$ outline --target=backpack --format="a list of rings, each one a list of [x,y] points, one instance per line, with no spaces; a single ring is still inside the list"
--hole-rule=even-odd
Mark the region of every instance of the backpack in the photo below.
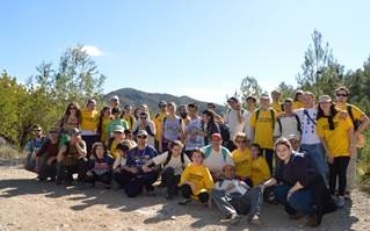
[[[352,105],[348,104],[347,106],[347,110],[352,122],[354,126],[354,130],[356,131],[360,125],[361,123],[362,122],[354,118],[354,116],[352,110]]]
[[[167,157],[164,163],[163,162],[163,167],[164,167],[169,163],[172,158],[172,153],[173,155],[172,151],[169,150],[168,153]],[[185,160],[184,159],[184,154],[182,151],[180,155],[182,166],[184,167]]]
[[[212,150],[212,146],[211,145],[207,145],[209,146],[204,147],[203,151],[204,150],[205,159],[209,157],[211,154]],[[226,163],[226,159],[229,152],[225,147],[221,147],[221,153],[223,157],[223,159]]]
[[[272,124],[271,122],[272,126],[272,130],[274,130],[275,124],[275,116],[276,118],[275,114],[275,111],[271,108],[269,108],[270,113],[272,120]],[[255,119],[257,123],[260,114],[260,110],[262,109],[257,109],[256,112],[256,116],[255,118],[257,119]]]
[[[300,134],[302,133],[300,124],[300,120],[298,116],[299,115],[294,114],[294,116],[297,122],[297,129]],[[279,126],[279,131],[281,135],[282,132],[282,128],[281,119],[279,118],[277,118],[277,122]]]

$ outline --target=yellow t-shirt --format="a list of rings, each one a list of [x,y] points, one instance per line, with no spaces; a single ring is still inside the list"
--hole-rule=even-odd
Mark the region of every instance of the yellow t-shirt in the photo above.
[[[209,191],[210,190],[214,187],[214,183],[212,177],[208,168],[203,165],[201,165],[189,164],[184,170],[182,174],[181,175],[180,185],[181,185],[186,182],[190,182],[194,184],[195,188],[195,191],[192,191],[193,195],[197,196],[199,193],[204,191],[205,190]]]
[[[336,107],[339,109],[344,110],[348,112],[347,107],[349,106],[353,109],[351,109],[354,121],[355,120],[361,120],[365,114],[362,110],[355,106],[351,104],[344,104],[336,103]]]
[[[111,120],[111,118],[103,118],[102,123],[102,128],[101,141],[104,143],[108,142],[109,137],[108,128],[109,124]]]
[[[264,157],[261,156],[255,159],[252,159],[251,168],[251,178],[253,185],[253,186],[257,186],[269,179],[271,177],[270,170],[266,161]]]
[[[273,109],[269,108],[268,110],[256,109],[253,113],[250,119],[250,125],[254,130],[254,140],[253,142],[258,144],[263,148],[269,149],[273,149],[274,143],[273,138],[274,128],[276,121],[277,116],[276,115],[277,114]],[[272,121],[271,113],[270,109],[271,110],[275,113],[275,116],[274,121]],[[258,122],[257,120],[256,122],[256,115],[258,110],[259,110]]]
[[[271,106],[277,113],[278,114],[279,114],[283,112],[282,108],[282,104],[279,102],[274,102],[270,104],[270,108]]]
[[[130,115],[125,115],[127,116],[123,116],[123,119],[127,122],[128,126],[128,127],[131,131],[133,128],[133,124],[134,124],[136,120],[134,116]]]
[[[164,119],[167,115],[167,113],[165,113],[159,112],[155,117],[153,120],[153,121],[155,125],[156,131],[155,138],[158,142],[161,139],[163,127],[163,121]]]
[[[300,108],[304,108],[304,104],[300,101],[294,101],[292,107],[293,110],[300,109]]]
[[[235,149],[231,154],[234,162],[235,172],[236,176],[246,178],[250,178],[251,176],[251,170],[252,156],[251,152],[249,148],[246,148],[242,151],[237,150],[239,149]]]
[[[119,154],[116,150],[116,148],[119,142],[116,142],[116,140],[113,140],[109,151],[110,151],[111,156],[115,159],[119,157]]]
[[[349,117],[345,118],[346,119],[340,118],[340,112],[335,115],[333,119],[334,125],[334,130],[330,130],[329,127],[328,119],[321,117],[317,122],[316,130],[319,137],[321,137],[325,141],[328,148],[330,152],[334,157],[345,156],[349,156],[349,151],[350,141],[348,133],[349,128],[350,129],[354,127]]]
[[[81,122],[81,130],[85,130],[96,131],[97,127],[98,116],[98,112],[96,110],[90,111],[86,109],[83,109],[81,112],[82,121]]]

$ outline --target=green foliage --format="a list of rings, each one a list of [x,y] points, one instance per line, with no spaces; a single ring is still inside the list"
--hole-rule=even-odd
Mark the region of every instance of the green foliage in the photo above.
[[[29,131],[32,126],[37,123],[46,130],[55,124],[62,116],[68,103],[72,101],[76,101],[83,105],[88,98],[95,98],[98,102],[102,100],[102,88],[106,77],[99,73],[97,66],[93,60],[82,50],[82,46],[77,46],[72,48],[68,48],[60,59],[59,68],[53,69],[52,63],[43,63],[36,67],[37,74],[31,77],[28,82],[27,86],[17,83],[15,78],[8,75],[5,71],[1,74],[0,83],[0,116],[0,123],[1,131],[0,136],[4,136],[18,146],[23,146],[28,138]]]

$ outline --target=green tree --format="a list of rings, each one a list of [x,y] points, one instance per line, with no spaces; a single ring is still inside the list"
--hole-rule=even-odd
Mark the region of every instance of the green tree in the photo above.
[[[314,31],[311,37],[312,39],[312,44],[310,44],[304,56],[304,62],[301,67],[303,71],[297,75],[297,81],[300,89],[312,91],[316,95],[331,94],[337,86],[345,84],[343,75],[344,71],[344,67],[337,62],[334,57],[331,49],[328,42],[323,42],[322,35],[319,31],[315,30]]]
[[[247,97],[252,95],[258,98],[259,98],[262,93],[262,89],[258,83],[257,79],[251,76],[248,76],[241,80],[240,93],[243,100],[244,102]]]

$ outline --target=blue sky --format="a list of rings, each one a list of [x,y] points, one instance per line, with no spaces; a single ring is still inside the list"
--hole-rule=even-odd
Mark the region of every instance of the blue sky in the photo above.
[[[148,1],[141,0],[123,1],[74,0],[54,1],[35,0],[31,1],[14,0],[2,2],[0,10],[0,67],[23,82],[36,72],[34,68],[43,61],[57,63],[60,56],[66,48],[78,44],[88,45],[87,50],[92,54],[101,72],[108,76],[105,86],[106,93],[119,88],[130,87],[150,92],[168,93],[178,95],[188,95],[198,99],[223,103],[227,94],[231,94],[240,87],[241,80],[248,75],[256,77],[260,85],[266,90],[274,89],[282,80],[294,85],[296,75],[300,70],[304,53],[311,41],[310,36],[315,28],[322,32],[325,41],[329,41],[335,57],[348,69],[360,68],[370,54],[370,30],[368,30],[370,1],[320,0],[224,0]]]

